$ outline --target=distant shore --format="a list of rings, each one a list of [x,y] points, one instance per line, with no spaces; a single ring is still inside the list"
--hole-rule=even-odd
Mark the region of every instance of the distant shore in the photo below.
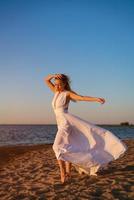
[[[10,125],[8,126],[15,125],[20,125],[21,126],[22,125],[27,126],[25,125],[30,125],[35,126],[33,125],[37,126],[41,126],[48,125],[57,126],[57,124],[0,124],[0,126],[3,125],[1,126],[6,125],[4,126],[8,125],[6,126]],[[100,125],[105,126],[134,126],[134,124],[101,124],[93,123],[96,125],[102,126]]]
[[[72,166],[72,180],[69,182],[62,185],[60,181],[60,177],[59,168],[55,155],[52,149],[52,144],[44,144],[36,145],[12,146],[0,147],[0,200],[10,199],[14,199],[18,200],[23,199],[63,199],[68,200],[77,198],[82,199],[101,199],[126,199],[130,200],[134,199],[134,184],[133,186],[134,174],[133,170],[134,162],[133,156],[134,154],[134,139],[125,139],[124,142],[128,147],[127,152],[123,156],[112,162],[108,164],[106,168],[99,172],[97,177],[92,176],[88,176],[85,174],[80,175]]]

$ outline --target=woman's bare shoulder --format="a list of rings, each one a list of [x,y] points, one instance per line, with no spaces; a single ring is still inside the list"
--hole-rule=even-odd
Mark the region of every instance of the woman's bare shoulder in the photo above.
[[[78,94],[76,92],[71,90],[70,92],[68,89],[67,93],[67,97],[71,99],[71,96],[74,94]]]

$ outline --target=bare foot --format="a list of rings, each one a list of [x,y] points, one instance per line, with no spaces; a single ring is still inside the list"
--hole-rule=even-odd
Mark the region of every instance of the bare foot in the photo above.
[[[66,179],[65,173],[61,172],[61,183],[64,183],[65,181],[65,177]]]
[[[97,166],[95,166],[91,167],[90,171],[90,175],[97,176],[97,174],[96,174],[100,167],[99,165]]]

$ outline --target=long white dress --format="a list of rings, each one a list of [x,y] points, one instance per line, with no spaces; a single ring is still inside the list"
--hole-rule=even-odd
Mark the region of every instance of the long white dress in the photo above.
[[[84,172],[85,173],[91,175],[96,175],[96,173],[100,168],[104,166],[111,161],[116,159],[124,155],[125,151],[127,150],[127,146],[116,136],[113,133],[90,122],[80,118],[68,112],[68,108],[69,104],[66,97],[68,91],[67,90],[60,92],[55,92],[54,97],[52,101],[52,105],[56,118],[58,130],[56,134],[54,142],[52,147],[55,153],[57,160],[62,160],[71,162],[74,167],[80,174]]]

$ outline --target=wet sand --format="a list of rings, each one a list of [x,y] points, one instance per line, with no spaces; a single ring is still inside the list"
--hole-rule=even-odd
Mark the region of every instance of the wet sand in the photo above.
[[[87,199],[90,200],[108,200],[130,200],[134,199],[134,139],[127,140],[122,140],[127,144],[128,148],[127,152],[121,157],[116,160],[111,162],[102,170],[97,173],[98,175],[97,177],[93,176],[89,176],[85,174],[79,174],[72,165],[72,177],[71,181],[61,185],[60,178],[60,173],[58,164],[54,153],[52,148],[52,144],[37,145],[29,146],[16,146],[0,147],[0,200],[47,200],[74,200],[72,199],[81,200]]]

